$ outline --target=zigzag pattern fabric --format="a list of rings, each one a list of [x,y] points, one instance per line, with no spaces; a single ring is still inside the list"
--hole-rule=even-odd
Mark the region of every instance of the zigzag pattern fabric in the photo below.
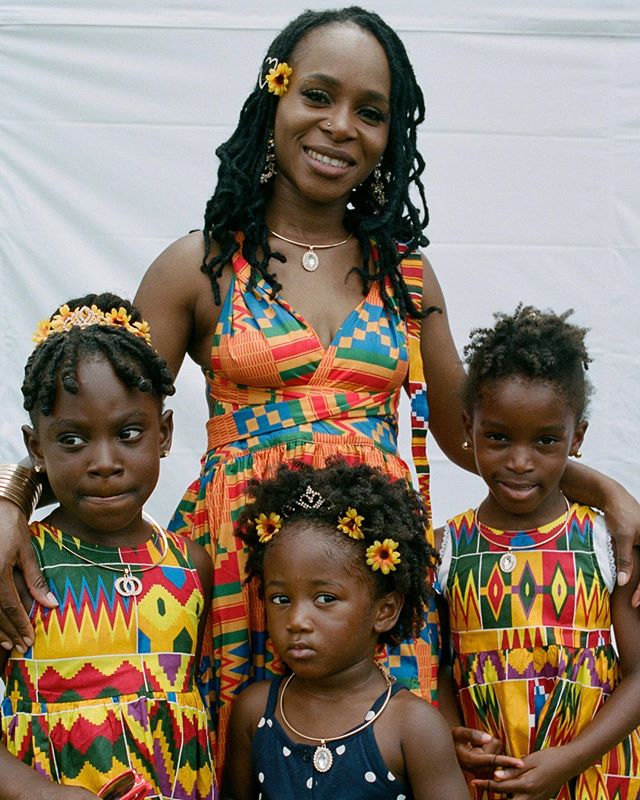
[[[562,518],[534,531],[513,536],[490,528],[492,543],[481,534],[474,521],[473,508],[448,522],[452,557],[446,589],[455,657],[454,678],[466,726],[486,731],[503,741],[506,753],[518,757],[544,748],[560,746],[574,739],[591,720],[619,682],[618,661],[611,638],[610,598],[593,549],[593,509],[573,504],[565,532]],[[562,788],[556,800],[636,800],[640,795],[640,731],[636,731],[597,764]],[[517,565],[512,573],[503,573],[498,562],[510,544],[529,547],[516,553]],[[475,800],[496,800],[505,796],[476,790]],[[543,544],[555,526],[559,526],[558,536]]]
[[[211,367],[206,376],[212,416],[207,425],[208,445],[199,478],[190,486],[170,527],[195,539],[210,551],[214,564],[215,583],[207,654],[211,677],[210,688],[220,757],[223,752],[231,701],[247,682],[281,674],[283,667],[267,636],[264,605],[253,585],[244,585],[246,556],[241,543],[234,535],[234,524],[248,500],[249,479],[272,475],[281,463],[299,460],[319,468],[332,456],[340,456],[352,463],[366,463],[381,469],[394,478],[410,479],[409,469],[396,452],[399,395],[410,366],[414,389],[419,386],[426,398],[420,353],[411,337],[419,334],[419,325],[409,332],[399,313],[386,310],[377,282],[347,317],[326,350],[311,325],[280,296],[272,298],[270,288],[264,281],[249,289],[250,267],[239,251],[233,259],[234,275],[212,344]],[[415,642],[404,642],[385,655],[393,674],[411,689],[432,700],[437,678],[438,630],[435,608],[429,611],[421,637]],[[422,262],[419,254],[405,256],[402,272],[410,278],[418,308],[422,299]],[[424,401],[419,405],[421,434],[415,451],[421,453],[422,489],[428,493],[428,468],[425,445],[428,411]]]
[[[35,551],[60,607],[50,610],[35,604],[30,616],[35,630],[35,644],[23,655],[14,649],[5,670],[6,695],[2,704],[2,740],[11,753],[52,781],[98,791],[107,781],[132,767],[154,786],[150,797],[180,800],[213,800],[215,794],[207,715],[195,682],[195,651],[203,598],[199,577],[186,552],[185,540],[168,533],[168,551],[160,566],[138,574],[144,588],[138,597],[122,597],[113,586],[122,573],[86,563],[74,553],[109,565],[158,563],[159,553],[155,541],[132,548],[89,546],[44,523],[31,525]],[[60,547],[62,541],[72,552]]]

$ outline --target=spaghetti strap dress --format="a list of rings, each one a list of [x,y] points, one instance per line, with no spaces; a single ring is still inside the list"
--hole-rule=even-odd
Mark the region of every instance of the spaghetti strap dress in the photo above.
[[[280,464],[298,460],[319,468],[332,456],[380,468],[393,478],[411,480],[409,469],[397,452],[398,410],[401,388],[406,381],[411,395],[414,457],[424,501],[428,503],[428,467],[425,444],[428,412],[419,346],[419,319],[403,320],[396,307],[386,307],[376,282],[344,321],[326,349],[312,327],[279,293],[275,298],[264,280],[249,287],[250,267],[239,250],[232,260],[233,276],[212,341],[211,364],[205,375],[212,415],[207,424],[208,444],[198,479],[189,487],[169,527],[190,537],[208,549],[213,561],[214,585],[209,630],[205,637],[203,670],[208,671],[214,735],[217,739],[218,764],[222,763],[231,702],[247,683],[281,674],[283,666],[267,635],[264,605],[253,582],[245,583],[245,551],[233,528],[248,499],[249,480],[273,475]],[[406,687],[432,701],[436,687],[438,643],[436,608],[426,613],[425,626],[418,640],[403,642],[385,655],[392,674]],[[422,261],[419,254],[405,254],[402,272],[419,308],[422,300]]]

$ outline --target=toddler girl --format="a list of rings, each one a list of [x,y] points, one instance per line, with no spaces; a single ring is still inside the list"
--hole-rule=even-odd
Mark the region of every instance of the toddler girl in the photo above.
[[[318,471],[303,464],[281,468],[274,479],[252,484],[254,500],[241,519],[238,530],[250,549],[248,568],[250,579],[259,581],[266,603],[269,634],[291,674],[251,685],[234,701],[222,795],[233,800],[304,798],[346,799],[405,798],[463,800],[468,796],[446,723],[437,710],[393,681],[374,659],[378,646],[417,634],[429,592],[426,576],[434,554],[425,537],[425,511],[415,492],[402,480],[395,481],[375,468],[335,461]]]
[[[35,471],[45,473],[58,505],[43,521],[31,524],[32,543],[58,606],[50,610],[34,604],[22,581],[22,594],[35,631],[35,640],[26,650],[21,647],[0,655],[6,692],[1,711],[2,741],[0,748],[0,798],[66,800],[94,797],[102,786],[130,768],[150,784],[149,797],[197,800],[214,797],[206,715],[196,684],[196,668],[211,587],[211,564],[204,550],[192,542],[167,532],[143,517],[142,507],[157,483],[160,457],[169,453],[172,431],[171,411],[163,411],[163,398],[174,391],[171,373],[150,344],[148,328],[135,309],[115,295],[106,294],[70,301],[38,327],[37,345],[26,366],[23,393],[32,424],[22,428]],[[122,796],[113,787],[108,796]]]
[[[610,540],[601,517],[590,508],[569,502],[558,487],[570,456],[577,457],[587,426],[584,415],[590,388],[585,373],[589,359],[584,342],[585,330],[565,322],[571,311],[559,316],[520,305],[512,316],[499,314],[494,328],[473,331],[466,353],[469,369],[464,392],[465,449],[473,449],[478,471],[490,491],[479,506],[455,517],[437,534],[442,556],[437,579],[446,597],[454,654],[453,675],[459,710],[465,725],[500,738],[508,755],[522,759],[521,765],[497,769],[491,777],[471,780],[475,799],[501,797],[570,800],[637,800],[640,792],[640,686],[640,618],[629,602],[640,571],[637,551],[630,583],[618,588]],[[457,747],[461,764],[469,770],[475,765],[469,748]],[[443,706],[453,725],[461,724],[455,708]],[[619,656],[612,641],[612,622]]]

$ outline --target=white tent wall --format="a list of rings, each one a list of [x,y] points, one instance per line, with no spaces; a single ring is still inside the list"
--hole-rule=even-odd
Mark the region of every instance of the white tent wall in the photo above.
[[[636,1],[557,0],[528,3],[401,0],[369,3],[402,35],[427,100],[428,116],[419,138],[427,164],[425,179],[431,213],[429,254],[445,291],[456,341],[461,349],[472,327],[491,324],[493,310],[511,311],[520,300],[561,311],[574,306],[576,321],[590,327],[589,344],[594,360],[590,374],[596,387],[584,451],[585,461],[619,479],[640,498],[638,357],[640,278],[640,7]],[[197,2],[35,2],[0,5],[0,165],[1,342],[0,461],[23,457],[20,427],[27,419],[21,406],[20,385],[35,323],[69,297],[109,289],[131,297],[147,265],[170,241],[199,225],[216,177],[215,147],[230,134],[272,35],[306,5],[288,0],[277,4]],[[205,441],[204,383],[197,369],[185,363],[169,405],[176,410],[176,441],[148,510],[164,522],[195,473]],[[482,482],[448,463],[431,442],[435,522],[481,498]],[[408,455],[408,432],[402,431],[402,449]]]

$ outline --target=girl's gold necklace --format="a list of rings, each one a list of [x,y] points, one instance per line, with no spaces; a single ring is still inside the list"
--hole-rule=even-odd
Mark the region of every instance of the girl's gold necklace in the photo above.
[[[367,717],[364,723],[354,729],[335,737],[311,737],[302,733],[292,726],[286,717],[284,710],[284,698],[285,692],[291,680],[295,677],[295,673],[289,676],[285,682],[281,691],[279,701],[279,710],[282,720],[289,730],[296,735],[309,741],[318,741],[319,743],[314,752],[313,759],[314,768],[319,772],[325,773],[331,768],[333,761],[333,754],[326,744],[360,732],[372,724],[382,714],[390,699],[394,680],[385,666],[376,660],[375,664],[381,671],[387,685],[387,692],[384,700],[378,711],[368,716],[372,712],[367,712]]]

